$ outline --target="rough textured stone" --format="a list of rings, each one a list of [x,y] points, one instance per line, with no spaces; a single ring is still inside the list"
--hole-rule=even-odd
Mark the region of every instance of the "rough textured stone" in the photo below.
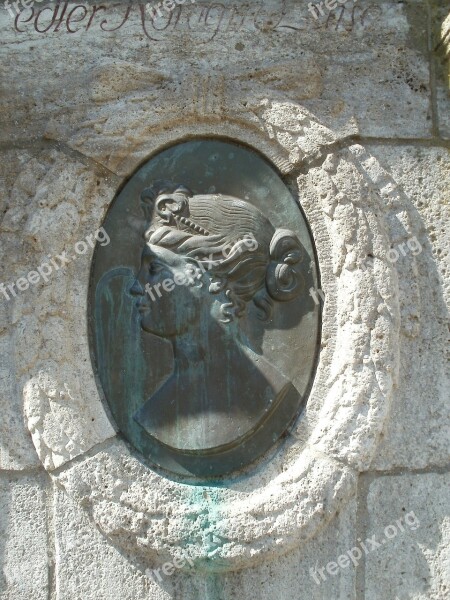
[[[1,49],[0,282],[11,283],[63,251],[74,257],[66,268],[0,305],[0,470],[48,469],[55,485],[54,506],[39,477],[0,474],[0,599],[105,600],[132,598],[228,600],[232,598],[353,600],[383,598],[440,600],[449,595],[448,566],[447,475],[422,472],[437,468],[444,473],[449,453],[448,375],[444,363],[449,301],[448,176],[449,100],[442,27],[449,9],[440,0],[399,2],[392,0],[351,0],[315,20],[306,1],[278,0],[212,3],[200,0],[177,9],[157,28],[141,23],[139,2],[89,4],[87,14],[69,34],[66,19],[39,34],[27,16],[43,9],[39,2],[24,11],[17,32],[7,11],[0,7]],[[156,150],[193,135],[227,136],[257,149],[276,165],[300,200],[316,242],[325,296],[322,348],[315,381],[303,417],[266,457],[240,476],[209,484],[170,480],[129,451],[107,418],[90,362],[86,303],[92,250],[75,258],[74,244],[97,230],[120,185]],[[411,509],[422,522],[418,530],[404,532],[365,557],[363,563],[316,585],[308,569],[334,561],[362,535],[377,535]],[[187,555],[195,564],[156,584],[145,577],[145,570]],[[416,237],[422,252],[389,260],[389,253]],[[41,29],[56,8],[51,2],[39,21]],[[366,472],[357,486],[358,471]]]
[[[400,467],[421,468],[431,465],[448,465],[450,455],[450,407],[449,402],[450,372],[448,358],[448,338],[450,295],[450,209],[450,154],[447,149],[439,148],[391,147],[379,146],[370,148],[381,164],[389,167],[392,178],[398,184],[401,196],[413,206],[414,233],[420,243],[421,251],[415,257],[407,247],[405,257],[400,257],[399,263],[416,263],[414,269],[403,271],[404,284],[400,287],[404,305],[410,305],[414,294],[421,299],[415,302],[417,312],[415,318],[418,328],[413,337],[409,331],[403,331],[401,341],[401,368],[398,388],[394,396],[391,416],[384,432],[373,466],[381,470]],[[409,234],[404,234],[402,241],[407,240]],[[418,247],[413,243],[412,249],[416,252]]]
[[[169,577],[162,576],[161,582],[154,576],[160,587],[169,593],[171,598],[192,598],[230,600],[241,598],[258,598],[258,600],[307,600],[347,600],[354,599],[355,567],[350,561],[346,568],[337,570],[336,574],[332,576],[325,570],[328,563],[337,561],[338,557],[355,545],[355,527],[356,503],[354,498],[343,511],[331,521],[326,530],[322,530],[314,539],[284,555],[251,569],[244,569],[237,572],[222,574],[197,574],[191,569],[186,572],[177,571]],[[316,573],[317,568],[325,568],[324,575],[325,580],[318,576],[320,583],[316,582],[310,572]]]
[[[35,32],[30,8],[22,16],[16,32],[7,11],[1,13],[5,58],[15,68],[3,74],[4,87],[9,90],[0,107],[10,124],[3,129],[3,139],[47,136],[53,139],[70,140],[69,144],[115,168],[142,138],[157,130],[162,121],[197,125],[203,115],[221,121],[227,114],[236,121],[243,110],[252,113],[257,127],[268,88],[278,96],[302,102],[325,125],[346,135],[356,133],[380,136],[428,137],[431,132],[429,76],[427,49],[427,10],[420,1],[402,3],[374,0],[350,1],[316,20],[308,10],[308,2],[272,0],[246,2],[242,5],[227,1],[217,4],[198,0],[194,5],[186,4],[153,28],[148,16],[143,29],[139,4],[134,3],[129,13],[125,1],[96,13],[90,22],[92,11],[68,33],[66,17],[55,33],[58,21],[44,33]],[[47,86],[36,88],[34,72],[46,72]],[[44,30],[53,13],[47,12],[39,17],[38,28]],[[20,88],[13,83],[21,80]]]
[[[17,380],[17,368],[14,360],[13,343],[10,332],[13,310],[13,302],[1,294],[0,305],[0,379],[1,383],[0,394],[0,409],[2,417],[0,421],[0,469],[14,470],[27,469],[39,466],[40,462],[34,449],[29,432],[23,418],[23,404],[20,386]],[[39,154],[39,150],[12,150],[0,152],[0,211],[1,219],[11,207],[12,202],[11,191],[24,166],[35,158]],[[18,259],[24,250],[20,238],[9,237],[3,229],[0,238],[0,252],[3,258],[0,262],[0,282],[6,284],[12,281]],[[22,273],[18,272],[15,279]],[[8,254],[8,260],[4,259]]]
[[[91,368],[86,328],[78,331],[87,311],[87,289],[92,251],[90,245],[85,255],[74,252],[76,242],[84,240],[101,226],[102,215],[113,192],[108,181],[93,169],[55,150],[45,150],[36,157],[24,162],[11,188],[2,223],[2,274],[4,283],[12,283],[54,260],[59,268],[54,268],[47,278],[21,292],[15,286],[3,303],[9,323],[8,338],[10,342],[9,352],[4,345],[7,360],[5,384],[10,380],[10,386],[3,389],[4,398],[8,403],[8,392],[14,399],[7,411],[12,426],[18,429],[24,411],[18,403],[23,389],[27,421],[39,456],[47,468],[53,468],[115,434],[102,407],[95,382],[91,376]],[[11,449],[3,460],[6,466],[18,467]],[[84,395],[87,412],[79,411],[79,397]],[[70,262],[65,267],[58,255],[67,252]],[[67,366],[74,356],[78,357],[75,371]],[[22,448],[19,436],[17,453]],[[30,456],[25,464],[34,464]],[[36,429],[38,424],[42,425],[42,433]],[[78,435],[73,433],[78,422]],[[92,220],[96,212],[98,221]]]
[[[166,600],[171,597],[162,591],[158,587],[145,573],[145,568],[134,566],[127,556],[115,549],[97,529],[87,515],[63,492],[55,488],[55,572],[56,594],[57,600],[84,600],[92,598],[104,598],[108,600],[142,600],[150,598],[156,600]]]
[[[257,596],[260,600],[298,598],[353,600],[355,570],[352,564],[332,577],[325,571],[325,580],[317,584],[311,574],[311,569],[324,566],[355,545],[354,535],[356,504],[354,498],[343,511],[331,521],[328,528],[299,549],[253,568],[229,574],[197,573],[186,563],[183,570],[177,569],[168,577],[161,571],[164,561],[137,561],[123,553],[119,553],[95,527],[82,510],[62,492],[56,492],[56,584],[58,600],[83,600],[87,598],[105,597],[109,600],[151,598],[160,599],[173,598],[218,599],[227,600]],[[279,573],[284,573],[281,583]],[[147,573],[158,569],[158,573]]]
[[[85,408],[91,404],[79,400],[87,393],[85,382],[74,377],[73,371],[55,363],[49,363],[43,366],[37,375],[27,382],[24,389],[25,411],[30,432],[38,455],[47,470],[51,470],[84,453],[94,445],[113,435],[112,429],[108,432],[105,416],[100,407],[93,403],[91,411]],[[60,380],[55,379],[52,373],[57,373]],[[88,395],[89,400],[96,396],[92,394]],[[66,377],[62,376],[66,370]]]
[[[381,598],[414,598],[414,600],[442,600],[449,597],[450,583],[450,525],[449,521],[450,501],[449,494],[450,478],[448,474],[430,474],[382,477],[376,480],[370,485],[368,497],[368,524],[367,537],[374,535],[381,546],[366,556],[366,600],[377,600]],[[401,519],[404,532],[396,522]],[[392,524],[393,528],[385,529]]]
[[[432,5],[433,11],[432,11],[434,27],[433,32],[432,43],[435,54],[434,62],[436,82],[437,125],[440,135],[446,139],[450,139],[450,13],[448,4],[433,0]]]
[[[398,339],[400,324],[398,293],[398,276],[395,268],[386,258],[392,236],[395,235],[395,223],[390,225],[391,215],[397,210],[398,198],[394,187],[385,184],[388,176],[375,159],[360,146],[354,146],[342,156],[330,154],[321,167],[311,169],[299,181],[302,203],[314,232],[316,221],[313,217],[318,203],[323,212],[330,242],[317,247],[321,256],[322,284],[331,302],[325,303],[324,332],[329,351],[322,356],[321,368],[316,376],[315,389],[320,385],[323,373],[327,374],[322,407],[309,443],[319,450],[346,462],[359,469],[364,469],[370,462],[389,410],[390,400],[398,375]],[[332,334],[329,339],[326,325],[329,318],[333,321]],[[380,199],[387,199],[385,206]]]
[[[23,408],[20,388],[15,378],[15,371],[13,357],[11,350],[11,340],[7,332],[0,336],[0,351],[2,358],[0,369],[0,379],[2,383],[2,389],[0,397],[1,404],[0,445],[0,469],[15,470],[37,467],[40,463],[32,444],[30,434],[25,425],[23,417]]]
[[[98,526],[114,544],[128,553],[146,560],[163,561],[176,559],[181,553],[194,561],[198,569],[204,571],[224,571],[243,567],[261,561],[267,556],[285,552],[311,537],[323,524],[331,519],[340,508],[355,492],[356,479],[351,472],[316,454],[305,452],[297,464],[283,473],[280,463],[282,456],[272,462],[269,473],[262,477],[258,472],[243,481],[229,481],[225,487],[215,487],[207,484],[192,486],[171,482],[148,469],[129,454],[122,445],[115,443],[111,448],[105,449],[93,457],[73,465],[57,476],[57,482],[91,514]]]
[[[0,600],[48,600],[49,551],[47,545],[47,514],[46,483],[42,477],[16,477],[3,474],[0,478],[0,562],[2,566],[0,573]]]

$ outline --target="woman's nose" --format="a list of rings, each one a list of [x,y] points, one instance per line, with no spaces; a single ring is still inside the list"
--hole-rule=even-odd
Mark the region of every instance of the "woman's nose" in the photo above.
[[[144,290],[141,285],[137,278],[130,289],[130,293],[135,296],[138,295],[142,295],[144,294]]]

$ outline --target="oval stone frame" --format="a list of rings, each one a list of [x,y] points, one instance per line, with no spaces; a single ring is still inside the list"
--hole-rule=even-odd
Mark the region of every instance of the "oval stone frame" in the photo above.
[[[148,469],[116,434],[99,395],[89,353],[87,291],[92,258],[91,251],[66,268],[67,284],[73,292],[64,305],[64,318],[55,323],[53,314],[61,314],[57,278],[49,281],[36,344],[16,339],[16,361],[23,365],[35,364],[39,348],[46,347],[46,359],[30,370],[24,388],[24,414],[38,457],[57,485],[85,510],[105,537],[123,552],[149,566],[181,558],[193,560],[198,570],[219,572],[245,568],[300,546],[324,528],[356,493],[357,475],[370,467],[385,425],[398,376],[400,344],[401,319],[397,265],[384,258],[399,230],[414,235],[415,227],[408,200],[403,197],[394,179],[365,148],[345,139],[346,133],[332,131],[301,105],[268,92],[262,101],[246,109],[237,94],[220,114],[185,112],[184,97],[168,97],[167,112],[146,127],[130,113],[127,135],[123,136],[123,121],[110,119],[105,146],[99,146],[97,132],[80,124],[66,142],[73,151],[59,150],[45,164],[47,183],[76,175],[81,186],[78,190],[79,214],[76,228],[60,228],[55,211],[49,212],[44,232],[33,231],[33,239],[44,246],[49,239],[67,247],[98,229],[116,192],[146,158],[191,133],[233,139],[254,148],[274,164],[295,189],[315,239],[325,299],[322,327],[322,346],[315,380],[303,415],[278,454],[274,452],[247,476],[232,478],[220,485],[189,485]],[[62,363],[60,346],[45,343],[46,326],[57,338],[71,341],[70,362]],[[111,183],[99,189],[92,174],[101,162]],[[24,177],[37,178],[41,174],[32,162],[24,168]],[[37,196],[29,211],[40,212]],[[48,234],[49,228],[59,232],[59,238]],[[37,307],[41,301],[37,294],[32,299]],[[118,101],[117,112],[124,110]]]
[[[317,262],[310,233],[300,207],[272,165],[250,148],[218,138],[197,139],[175,144],[154,155],[135,172],[111,204],[103,224],[110,240],[109,244],[97,243],[93,258],[90,289],[90,336],[94,369],[97,373],[116,426],[126,440],[152,464],[179,475],[210,478],[246,468],[266,453],[293,424],[305,404],[312,384],[320,341],[321,304],[309,292],[320,288]],[[205,373],[211,373],[212,392],[207,408],[195,402],[197,387],[186,381],[183,393],[159,393],[174,381],[173,366],[181,342],[143,331],[140,323],[143,303],[154,327],[161,329],[161,317],[177,303],[170,301],[193,290],[198,293],[201,270],[188,286],[167,285],[168,291],[155,286],[156,276],[143,276],[153,284],[145,292],[136,279],[141,266],[135,261],[146,246],[144,234],[151,221],[143,212],[148,207],[156,212],[154,219],[165,229],[171,219],[173,233],[200,245],[199,250],[205,252],[205,280],[212,278],[212,255],[205,248],[211,236],[192,230],[199,225],[188,221],[189,207],[198,197],[201,204],[200,218],[208,223],[220,201],[228,212],[234,201],[239,211],[257,208],[255,229],[249,232],[251,212],[238,238],[239,218],[227,238],[224,255],[236,244],[238,256],[251,260],[258,249],[262,214],[274,231],[285,260],[280,255],[277,262],[269,257],[269,245],[260,252],[274,271],[287,267],[297,278],[293,293],[278,291],[278,302],[267,296],[264,307],[270,302],[271,313],[264,323],[256,304],[247,302],[244,316],[213,321],[208,307],[205,322],[195,327],[201,335],[210,330],[213,346],[205,345],[202,362],[208,362]],[[192,193],[191,197],[153,192],[155,180],[180,183]],[[185,218],[164,208],[161,218],[155,208],[158,193],[164,206],[174,207],[174,197],[183,202]],[[242,321],[246,321],[245,340],[240,342],[226,332],[234,325],[240,330]],[[215,408],[220,389],[228,385],[238,391],[224,395],[224,401]],[[202,339],[194,339],[190,333],[186,343],[191,354],[193,345],[202,347]],[[270,386],[279,389],[278,396],[268,397]],[[221,258],[220,273],[225,261],[217,249],[213,259]],[[189,445],[190,437],[204,440],[204,449],[195,440]],[[130,296],[130,281],[140,289]],[[244,344],[252,334],[254,344],[249,348]],[[226,343],[229,367],[223,363]],[[184,321],[172,312],[171,322]],[[183,378],[188,379],[194,367],[190,366]],[[223,295],[224,307],[229,305],[228,296]],[[215,352],[217,356],[215,367],[210,355]],[[208,247],[216,249],[217,242],[210,242]],[[204,217],[205,206],[209,206],[210,213]],[[179,381],[175,380],[172,389],[178,389]],[[161,184],[168,191],[170,184]],[[214,297],[205,292],[207,299]]]

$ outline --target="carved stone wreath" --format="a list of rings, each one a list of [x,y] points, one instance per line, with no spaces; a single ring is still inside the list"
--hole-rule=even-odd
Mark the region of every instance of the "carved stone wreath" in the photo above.
[[[392,243],[412,227],[395,182],[361,146],[346,145],[298,104],[266,99],[243,116],[242,105],[214,122],[194,114],[185,125],[167,119],[148,136],[130,126],[126,141],[99,150],[85,129],[69,138],[69,145],[82,151],[83,159],[55,151],[27,165],[27,176],[40,178],[23,212],[25,237],[39,256],[68,249],[101,226],[104,214],[122,178],[131,174],[143,160],[168,142],[179,140],[194,126],[197,134],[226,136],[250,145],[266,155],[298,189],[298,195],[315,240],[325,296],[321,357],[315,381],[305,412],[290,436],[251,470],[220,485],[190,485],[164,477],[143,464],[116,434],[103,407],[90,362],[87,332],[87,290],[92,250],[73,259],[63,272],[34,293],[32,313],[20,299],[16,308],[31,333],[26,340],[16,331],[16,361],[22,365],[26,420],[38,455],[56,483],[82,506],[111,543],[151,564],[188,556],[201,569],[216,571],[239,569],[303,543],[329,522],[355,492],[357,473],[370,467],[387,416],[399,366],[400,308],[396,267],[385,258]],[[110,180],[98,185],[90,164],[90,155],[110,171]],[[415,328],[404,307],[402,327]],[[69,194],[65,182],[75,185]],[[66,190],[61,204],[61,189]]]

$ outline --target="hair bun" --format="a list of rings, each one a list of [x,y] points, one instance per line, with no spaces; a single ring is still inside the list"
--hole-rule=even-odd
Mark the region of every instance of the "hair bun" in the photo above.
[[[303,260],[304,251],[302,246],[296,235],[292,231],[285,229],[277,229],[272,238],[270,245],[270,255],[271,261],[267,267],[266,278],[266,286],[270,296],[275,300],[283,302],[291,300],[298,296],[304,287],[304,283],[302,275],[294,267]]]

